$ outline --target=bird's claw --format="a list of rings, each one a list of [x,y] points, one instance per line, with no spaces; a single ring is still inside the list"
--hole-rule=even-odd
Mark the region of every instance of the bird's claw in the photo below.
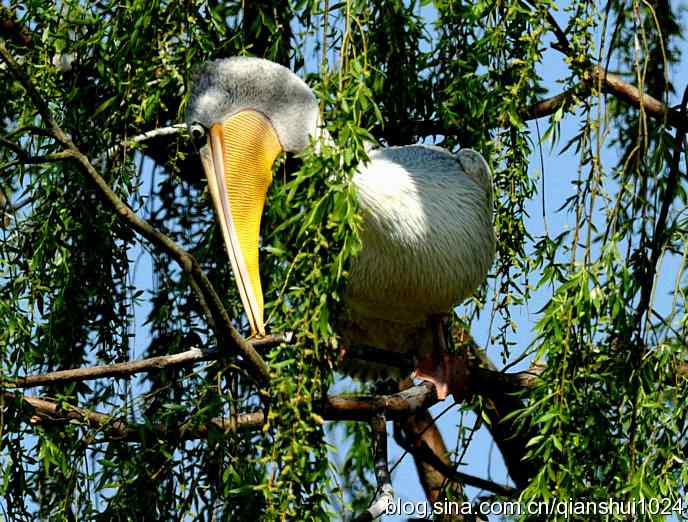
[[[466,399],[468,387],[469,372],[466,363],[466,359],[461,355],[450,354],[446,352],[439,354],[434,352],[428,356],[418,360],[415,376],[416,378],[430,382],[434,384],[437,392],[438,400],[444,400],[450,393],[453,397],[456,402]]]

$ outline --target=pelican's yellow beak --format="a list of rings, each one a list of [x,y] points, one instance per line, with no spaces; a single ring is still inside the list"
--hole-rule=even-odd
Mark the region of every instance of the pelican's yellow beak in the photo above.
[[[239,291],[253,334],[265,335],[264,316],[264,303],[259,271],[258,256],[261,218],[268,188],[272,181],[272,169],[274,161],[282,148],[276,133],[269,120],[262,114],[253,110],[244,110],[211,127],[208,133],[208,146],[201,149],[201,158],[212,198]]]

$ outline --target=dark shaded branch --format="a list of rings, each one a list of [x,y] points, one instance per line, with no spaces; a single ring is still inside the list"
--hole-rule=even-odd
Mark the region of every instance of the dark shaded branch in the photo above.
[[[17,394],[9,392],[0,392],[6,406],[13,403],[29,407],[30,423],[58,424],[74,420],[80,420],[95,429],[104,433],[108,438],[125,439],[135,441],[140,440],[140,433],[152,429],[144,425],[130,424],[114,416],[56,402],[43,398]],[[421,402],[415,399],[420,396],[428,396],[437,400],[433,384],[425,383],[396,394],[375,397],[375,401],[369,401],[366,409],[360,405],[369,398],[350,396],[332,396],[323,400],[318,410],[326,420],[347,420],[370,421],[380,414],[392,419],[415,413],[428,400]],[[162,435],[187,439],[204,438],[214,427],[226,430],[247,429],[259,429],[265,424],[265,417],[262,411],[239,414],[236,418],[224,417],[215,418],[206,426],[195,426],[183,425],[177,428],[163,427],[152,427]]]
[[[371,521],[385,514],[388,506],[394,501],[394,494],[389,469],[387,451],[387,440],[386,419],[383,413],[374,416],[371,422],[373,430],[373,447],[374,467],[377,486],[377,498],[369,508],[363,513],[354,519],[355,522],[364,522]]]
[[[509,393],[516,393],[528,388],[533,387],[544,369],[543,365],[535,364],[527,370],[519,372],[509,373],[499,371],[492,367],[482,366],[482,360],[475,360],[473,365],[470,369],[471,381],[468,385],[470,394],[476,382],[478,388],[489,386],[494,392]],[[359,360],[381,364],[411,373],[415,367],[416,362],[412,353],[395,353],[393,358],[389,357],[389,351],[367,346],[352,346],[347,349],[344,359],[345,364],[355,365],[355,360]],[[469,349],[480,350],[476,345],[469,345]]]
[[[572,49],[565,33],[554,17],[551,11],[547,10],[545,16],[557,41],[553,46],[561,52],[568,55],[572,55]]]
[[[13,11],[6,7],[0,5],[0,37],[5,38],[17,45],[24,46],[30,45],[33,39],[32,35],[29,30],[19,23]]]
[[[447,485],[447,477],[438,469],[431,464],[422,459],[415,453],[406,449],[411,445],[423,445],[433,449],[434,453],[448,466],[450,465],[449,454],[441,434],[429,412],[421,411],[415,415],[395,422],[394,429],[395,441],[413,457],[418,476],[428,501],[432,503],[444,499]],[[448,483],[453,489],[455,498],[461,498],[463,491],[463,486],[461,482],[456,481]]]
[[[460,472],[446,462],[423,440],[410,441],[402,436],[397,436],[395,439],[399,445],[416,459],[428,464],[438,471],[445,477],[450,480],[461,484],[475,487],[502,496],[513,496],[519,493],[517,489],[507,485],[499,484],[489,480],[484,479]]]
[[[227,342],[242,355],[243,364],[260,382],[267,382],[269,378],[269,370],[265,362],[253,348],[234,328],[220,299],[205,273],[195,258],[167,236],[137,215],[119,198],[93,166],[89,160],[78,148],[53,118],[48,106],[25,73],[14,60],[2,42],[0,40],[0,56],[16,79],[20,82],[39,111],[44,122],[53,136],[73,158],[93,182],[112,211],[131,228],[173,257],[184,271],[194,279],[214,317],[213,318],[218,328],[216,332],[222,343]]]
[[[644,317],[651,305],[652,292],[657,271],[657,265],[666,241],[670,238],[665,227],[671,205],[674,200],[679,183],[680,173],[680,161],[684,146],[688,125],[685,120],[688,101],[688,87],[686,87],[682,97],[681,109],[682,123],[677,126],[674,138],[674,144],[666,186],[662,195],[660,211],[655,224],[647,264],[642,265],[636,277],[640,285],[640,297],[634,321],[637,326],[635,343],[636,347],[632,355],[632,382],[636,390],[640,385],[640,377],[637,370],[641,367],[642,361],[646,352],[643,336],[645,322]],[[633,452],[637,431],[638,407],[634,404],[633,414],[629,431],[629,446]],[[637,393],[633,395],[637,399]]]
[[[642,278],[643,283],[639,305],[636,314],[636,323],[640,324],[642,318],[649,306],[658,263],[664,244],[668,238],[666,227],[669,210],[676,196],[681,173],[680,166],[681,155],[684,150],[685,139],[688,126],[686,119],[686,113],[688,102],[688,87],[686,87],[682,96],[681,111],[681,122],[676,128],[674,139],[674,145],[667,178],[666,186],[661,198],[661,205],[653,233],[651,247],[651,252],[647,271]]]
[[[206,438],[212,429],[227,431],[257,430],[264,424],[264,414],[260,412],[253,412],[241,414],[232,419],[219,417],[211,420],[209,424],[200,426],[184,425],[171,429],[167,426],[151,426],[132,424],[113,416],[76,407],[61,405],[56,402],[37,397],[0,392],[5,407],[12,403],[30,414],[30,423],[36,425],[51,425],[62,424],[72,421],[79,421],[102,433],[107,440],[124,440],[134,442],[142,441],[146,432],[153,431],[161,436],[183,440]]]

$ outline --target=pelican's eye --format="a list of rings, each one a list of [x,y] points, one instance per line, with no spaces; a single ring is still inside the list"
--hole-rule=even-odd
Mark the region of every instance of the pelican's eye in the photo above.
[[[190,127],[189,131],[192,144],[197,153],[207,142],[207,130],[204,126],[199,123],[193,123]]]

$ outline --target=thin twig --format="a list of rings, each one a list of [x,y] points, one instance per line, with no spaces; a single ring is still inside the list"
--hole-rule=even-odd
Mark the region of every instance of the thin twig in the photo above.
[[[372,418],[371,424],[373,431],[373,450],[375,474],[377,485],[377,498],[367,510],[354,519],[355,522],[371,521],[387,513],[388,506],[394,502],[394,494],[388,465],[387,448],[387,440],[386,419],[384,414],[378,414]]]
[[[132,137],[107,149],[107,150],[96,158],[95,162],[98,163],[105,157],[111,157],[120,150],[125,150],[128,148],[146,141],[160,137],[186,133],[188,130],[187,124],[177,124],[169,126],[153,129]]]
[[[219,350],[205,350],[197,348],[192,348],[184,352],[119,363],[82,368],[60,370],[44,374],[21,377],[5,382],[4,387],[21,388],[29,388],[47,385],[54,385],[80,381],[86,381],[110,377],[123,378],[140,373],[146,373],[161,369],[178,367],[201,362],[221,359],[229,355]],[[279,345],[287,339],[282,335],[271,335],[262,338],[249,341],[254,348],[261,348],[265,349]]]

